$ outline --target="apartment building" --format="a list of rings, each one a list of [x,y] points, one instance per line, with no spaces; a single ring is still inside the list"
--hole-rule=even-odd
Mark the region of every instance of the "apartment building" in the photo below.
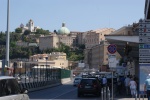
[[[124,26],[117,30],[112,32],[110,35],[113,34],[111,35],[116,35],[127,36],[134,35],[133,30],[134,27],[133,26],[137,24],[135,23],[133,23],[133,25]],[[106,35],[107,35],[107,34],[106,33]],[[108,33],[108,35],[109,35],[109,34]]]
[[[39,49],[42,50],[50,49],[54,48],[58,48],[59,44],[59,37],[55,34],[53,34],[49,36],[43,36],[39,38]]]
[[[53,52],[49,54],[40,54],[34,55],[29,58],[29,63],[32,64],[36,65],[37,66],[44,66],[56,68],[66,68],[67,70],[68,66],[68,60],[66,58],[66,53],[60,52]]]
[[[107,41],[103,41],[98,45],[96,45],[91,48],[92,49],[88,49],[86,50],[86,54],[85,61],[86,65],[88,65],[91,70],[93,68],[96,69],[103,71],[107,71],[108,59],[108,55],[110,54],[107,49],[107,48],[109,44]],[[121,58],[120,54],[117,52],[115,53],[116,57],[117,60]]]
[[[100,29],[88,31],[85,37],[85,48],[91,48],[96,45],[100,44],[101,41],[105,40],[105,36],[103,35],[107,35],[115,31],[114,29],[110,28],[104,28]]]
[[[77,44],[78,44],[80,45],[85,44],[85,37],[87,34],[87,32],[77,32]]]

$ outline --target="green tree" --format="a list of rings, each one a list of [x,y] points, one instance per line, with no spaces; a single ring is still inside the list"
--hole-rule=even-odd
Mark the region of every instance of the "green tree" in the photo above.
[[[16,28],[15,31],[17,33],[22,33],[22,28]]]
[[[2,33],[0,33],[0,45],[6,45],[6,34]]]
[[[35,33],[36,34],[38,34],[49,35],[50,31],[49,33],[49,30],[44,30],[41,28],[42,29],[37,29]]]
[[[10,41],[14,41],[15,42],[20,40],[21,38],[21,34],[15,33],[11,33],[10,36]]]
[[[24,33],[24,35],[28,35],[32,32],[29,30],[25,30]]]
[[[10,47],[16,47],[16,43],[14,42],[10,42]]]

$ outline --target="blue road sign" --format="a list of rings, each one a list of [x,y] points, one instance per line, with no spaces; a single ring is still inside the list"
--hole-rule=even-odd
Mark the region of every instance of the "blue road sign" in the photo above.
[[[107,48],[107,49],[110,54],[114,54],[117,50],[117,46],[114,44],[110,44]]]
[[[150,49],[150,44],[139,44],[139,48],[144,49]]]

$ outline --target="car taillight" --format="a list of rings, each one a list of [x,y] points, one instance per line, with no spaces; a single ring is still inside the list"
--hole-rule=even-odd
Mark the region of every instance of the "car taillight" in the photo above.
[[[82,85],[80,84],[79,83],[78,88],[82,88]]]
[[[94,88],[97,88],[97,85],[93,85]]]

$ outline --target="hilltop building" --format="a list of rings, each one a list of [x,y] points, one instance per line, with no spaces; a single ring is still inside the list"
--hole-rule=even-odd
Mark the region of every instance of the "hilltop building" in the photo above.
[[[85,43],[83,38],[80,37],[83,37],[83,32],[71,32],[65,25],[65,23],[62,23],[62,26],[59,30],[48,36],[41,36],[39,39],[39,46],[40,50],[50,49],[54,48],[58,48],[60,44],[61,43],[62,43],[72,48],[74,48],[78,45],[80,44],[78,43],[83,44]]]
[[[19,28],[22,28],[22,32],[24,32],[26,30],[30,30],[32,32],[36,32],[37,29],[41,29],[40,28],[39,26],[35,27],[34,24],[33,20],[31,18],[28,23],[27,23],[25,27],[25,25],[21,23]]]

